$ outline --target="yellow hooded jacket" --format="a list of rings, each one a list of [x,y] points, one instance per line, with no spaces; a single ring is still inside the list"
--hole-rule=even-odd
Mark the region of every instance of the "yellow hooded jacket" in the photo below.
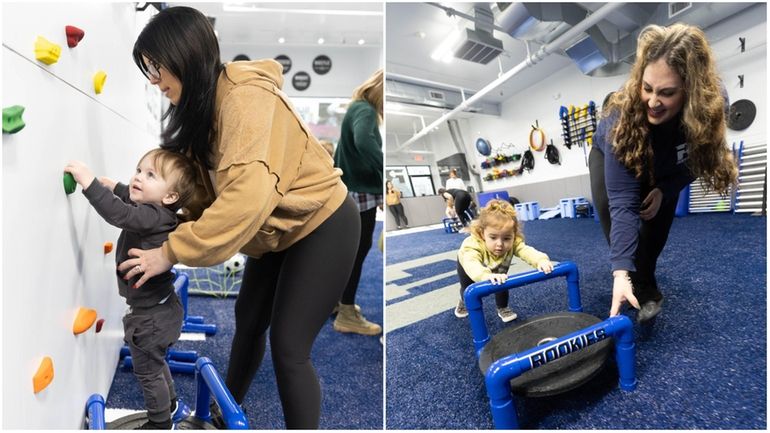
[[[502,257],[495,257],[486,247],[483,239],[478,238],[475,234],[471,234],[463,242],[458,253],[458,260],[468,276],[475,282],[489,280],[490,276],[498,273],[507,274],[509,268],[514,255],[522,259],[535,268],[538,262],[550,259],[547,255],[524,243],[523,239],[517,237],[514,241],[512,249]]]

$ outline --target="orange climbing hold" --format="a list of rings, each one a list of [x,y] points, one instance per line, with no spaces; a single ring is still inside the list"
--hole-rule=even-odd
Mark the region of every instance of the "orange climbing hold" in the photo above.
[[[52,381],[54,377],[54,372],[52,359],[47,356],[43,358],[37,371],[33,378],[33,385],[34,393],[38,393],[47,387]]]
[[[105,242],[104,245],[104,254],[106,254],[110,253],[113,249],[113,243],[111,242]]]
[[[96,320],[97,314],[95,310],[81,307],[79,310],[77,315],[73,324],[73,333],[76,335],[84,332],[90,328]]]
[[[39,35],[35,43],[35,53],[36,59],[48,65],[57,62],[61,53],[61,47],[58,45],[51,42],[40,36]]]

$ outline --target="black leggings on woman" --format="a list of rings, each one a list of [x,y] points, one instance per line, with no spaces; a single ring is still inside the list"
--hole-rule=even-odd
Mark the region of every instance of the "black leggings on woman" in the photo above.
[[[259,259],[247,258],[241,286],[235,305],[235,329],[227,373],[226,384],[238,403],[242,403],[264,356],[268,327],[270,331],[271,352],[287,429],[318,429],[321,395],[319,381],[310,358],[311,348],[321,328],[327,320],[338,300],[352,268],[358,243],[360,226],[357,206],[349,196],[337,211],[310,234],[284,251],[268,253]]]
[[[351,273],[340,301],[342,304],[351,305],[355,304],[355,299],[362,271],[364,261],[372,245],[372,237],[375,227],[377,207],[359,213],[361,227],[357,253]]]
[[[404,212],[403,204],[399,203],[392,205],[388,205],[388,208],[394,217],[396,221],[396,225],[400,227],[402,225],[401,221],[403,221],[404,225],[408,226],[408,220]]]
[[[470,209],[472,201],[471,195],[464,191],[458,189],[459,193],[454,196],[455,211],[459,219],[460,219],[464,226],[467,226],[471,221],[469,217],[465,211]]]
[[[656,215],[650,220],[641,220],[637,247],[634,262],[637,271],[629,272],[637,300],[642,304],[648,301],[657,301],[663,298],[658,288],[655,273],[658,258],[665,246],[674,217],[677,201],[662,202]],[[591,187],[595,210],[598,214],[608,245],[610,240],[611,221],[608,196],[606,189],[604,173],[604,155],[593,146],[589,155],[589,166]],[[643,184],[640,189],[640,203],[653,188]]]

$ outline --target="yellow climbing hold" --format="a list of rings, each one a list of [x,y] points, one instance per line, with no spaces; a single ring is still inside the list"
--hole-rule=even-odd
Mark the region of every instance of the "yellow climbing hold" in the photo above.
[[[40,36],[38,36],[35,45],[35,53],[36,59],[48,65],[52,64],[58,61],[58,59],[61,53],[61,47],[58,45],[51,42]]]
[[[96,94],[100,94],[102,91],[107,76],[105,72],[100,70],[101,71],[96,72],[96,73],[93,78],[94,88]]]

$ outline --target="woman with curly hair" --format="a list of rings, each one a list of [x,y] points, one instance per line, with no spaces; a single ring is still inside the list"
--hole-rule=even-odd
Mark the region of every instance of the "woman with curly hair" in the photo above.
[[[589,162],[592,193],[604,233],[610,245],[610,259],[614,281],[610,316],[618,315],[622,303],[627,302],[639,310],[637,321],[643,324],[660,313],[663,297],[654,278],[657,260],[666,242],[673,219],[679,192],[698,177],[706,187],[725,195],[737,178],[737,168],[725,140],[725,116],[727,103],[720,80],[717,75],[713,54],[704,33],[696,27],[683,24],[675,24],[667,27],[652,25],[643,29],[639,36],[635,63],[624,86],[610,97],[598,127]]]

